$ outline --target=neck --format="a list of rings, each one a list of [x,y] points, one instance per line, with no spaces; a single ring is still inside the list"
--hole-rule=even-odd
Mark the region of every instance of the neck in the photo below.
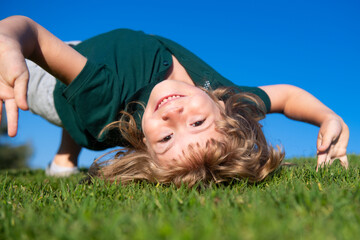
[[[165,80],[169,79],[174,80],[185,82],[192,85],[195,85],[191,78],[184,67],[180,64],[178,60],[172,55],[173,64],[172,65],[169,69],[169,70],[165,79]]]

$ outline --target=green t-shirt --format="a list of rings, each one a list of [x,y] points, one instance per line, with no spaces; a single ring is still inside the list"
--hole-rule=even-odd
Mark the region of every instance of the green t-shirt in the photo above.
[[[68,87],[58,80],[54,92],[55,106],[64,127],[78,144],[89,149],[100,150],[116,146],[123,146],[127,143],[117,134],[111,134],[107,137],[98,137],[101,130],[108,124],[119,119],[119,112],[125,109],[129,102],[138,101],[146,104],[152,89],[158,83],[163,80],[172,63],[171,54],[175,56],[188,73],[197,86],[213,89],[223,86],[237,86],[243,91],[255,93],[263,100],[269,112],[270,106],[270,100],[266,93],[257,87],[239,87],[223,77],[195,55],[176,43],[163,37],[148,35],[140,31],[134,31],[126,29],[118,29],[92,38],[81,43],[74,48],[88,59],[84,68]],[[143,113],[137,109],[137,115]]]

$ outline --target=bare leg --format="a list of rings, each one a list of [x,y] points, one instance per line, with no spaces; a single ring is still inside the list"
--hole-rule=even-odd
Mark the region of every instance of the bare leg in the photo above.
[[[78,157],[81,150],[81,148],[71,137],[68,132],[64,129],[63,128],[61,143],[57,153],[54,158],[53,161],[56,165],[63,167],[77,167],[78,161]]]
[[[63,128],[61,143],[59,149],[52,162],[46,169],[46,173],[48,176],[65,177],[75,174],[79,172],[77,168],[78,158],[81,148],[70,136],[68,132]]]

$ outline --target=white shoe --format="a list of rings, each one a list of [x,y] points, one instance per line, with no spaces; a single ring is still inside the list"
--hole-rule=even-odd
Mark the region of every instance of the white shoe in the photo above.
[[[77,167],[63,167],[58,165],[53,162],[49,164],[46,169],[45,172],[47,176],[64,177],[69,177],[67,176],[73,175],[79,173],[79,171]]]

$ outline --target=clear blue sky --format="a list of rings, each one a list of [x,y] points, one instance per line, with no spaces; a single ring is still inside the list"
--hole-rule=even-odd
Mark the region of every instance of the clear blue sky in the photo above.
[[[360,1],[336,1],[332,0],[316,1],[267,1],[263,0],[249,1],[215,1],[211,0],[153,1],[144,0],[118,1],[81,0],[75,1],[19,0],[17,1],[2,1],[0,11],[0,19],[17,14],[29,16],[64,41],[75,40],[84,40],[92,36],[117,28],[130,28],[160,35],[173,39],[194,52],[226,77],[240,85],[254,86],[284,83],[292,84],[303,88],[313,94],[344,118],[350,129],[349,153],[360,153],[360,110],[359,105],[360,71]],[[273,145],[283,144],[288,157],[299,156],[314,156],[316,152],[315,146],[318,128],[310,125],[289,120],[280,115],[270,115],[263,122],[265,134]],[[34,147],[34,153],[30,163],[32,167],[45,167],[57,150],[60,137],[60,129],[27,112],[21,112],[18,136],[11,141],[17,144],[28,143]],[[83,151],[80,157],[80,166],[89,166],[94,158],[100,156],[100,152]]]

